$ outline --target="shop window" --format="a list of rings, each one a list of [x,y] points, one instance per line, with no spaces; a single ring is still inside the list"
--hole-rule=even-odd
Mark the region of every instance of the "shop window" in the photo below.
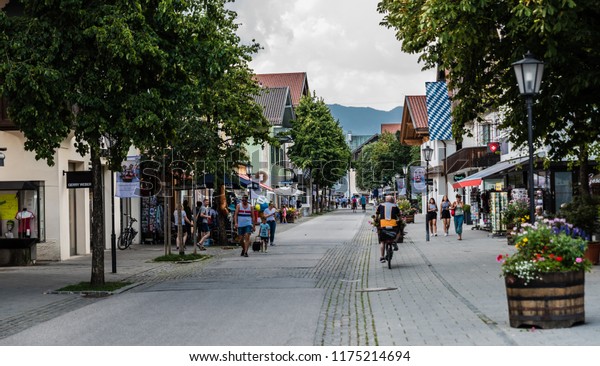
[[[44,190],[43,182],[32,181],[20,182],[0,182],[0,238],[33,238],[41,241],[45,241],[45,213],[43,208]]]

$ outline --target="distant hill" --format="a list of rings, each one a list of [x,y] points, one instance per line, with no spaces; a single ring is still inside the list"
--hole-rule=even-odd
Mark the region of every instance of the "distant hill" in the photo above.
[[[378,110],[368,107],[349,107],[336,104],[328,105],[334,119],[339,120],[345,134],[351,131],[353,135],[372,135],[381,132],[380,124],[384,123],[400,123],[402,118],[403,107],[399,106],[389,111],[384,111]]]

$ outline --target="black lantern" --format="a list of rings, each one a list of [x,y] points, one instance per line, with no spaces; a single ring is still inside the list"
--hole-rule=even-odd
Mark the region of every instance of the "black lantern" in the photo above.
[[[523,59],[512,64],[514,68],[519,88],[520,94],[526,98],[528,121],[529,168],[528,175],[529,195],[530,223],[534,224],[535,220],[534,185],[533,172],[534,167],[533,162],[533,156],[534,152],[533,143],[532,114],[532,109],[533,97],[539,93],[544,69],[544,62],[536,60],[530,52],[527,52]]]

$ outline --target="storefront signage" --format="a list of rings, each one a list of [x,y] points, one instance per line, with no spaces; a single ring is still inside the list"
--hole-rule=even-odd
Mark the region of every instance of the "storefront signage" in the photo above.
[[[93,187],[93,177],[91,171],[75,171],[71,172],[66,172],[67,180],[67,188],[71,189],[82,188],[89,188]]]
[[[465,178],[467,176],[464,173],[462,174],[458,174],[454,175],[453,180],[454,178],[454,182],[457,182]]]

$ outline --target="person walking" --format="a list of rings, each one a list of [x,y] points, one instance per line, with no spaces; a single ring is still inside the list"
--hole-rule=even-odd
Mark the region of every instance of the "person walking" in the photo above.
[[[366,212],[366,198],[363,194],[362,196],[361,194],[360,201],[362,207],[362,211],[365,212]]]
[[[268,208],[264,210],[263,214],[266,219],[266,223],[269,225],[270,229],[270,246],[275,246],[274,242],[276,226],[276,215],[278,211],[275,207],[273,202],[270,202]]]
[[[210,213],[209,200],[205,198],[203,206],[201,206],[196,219],[197,224],[196,226],[200,231],[200,235],[198,243],[196,244],[201,251],[207,250],[204,245],[206,240],[210,237],[210,232],[209,219],[211,218]]]
[[[430,236],[437,236],[437,212],[438,210],[437,205],[434,198],[433,197],[429,199],[428,208],[427,218],[429,225]]]
[[[462,196],[459,194],[456,195],[456,200],[451,207],[454,211],[454,222],[455,230],[458,236],[458,240],[462,240],[462,233],[464,218],[464,204],[462,200]]]
[[[356,212],[358,201],[357,203],[357,199],[356,196],[353,196],[352,199],[352,211],[355,212]]]
[[[173,214],[174,218],[174,222],[176,226],[180,224],[182,225],[182,231],[183,238],[179,236],[180,232],[178,228],[177,229],[176,247],[178,251],[182,245],[184,249],[188,236],[188,229],[191,228],[192,223],[188,218],[182,204],[178,204]],[[181,218],[179,218],[179,212],[181,212]]]
[[[441,202],[440,207],[441,217],[443,225],[444,235],[444,236],[448,236],[451,218],[450,209],[451,204],[447,196],[448,195],[444,195]]]
[[[287,212],[288,210],[286,205],[283,205],[281,215],[281,223],[287,223]]]
[[[255,228],[255,224],[253,216],[253,210],[252,206],[248,201],[248,196],[244,195],[241,202],[237,205],[234,214],[234,228],[237,229],[238,234],[241,238],[242,249],[241,256],[248,257],[248,249],[250,245],[250,235],[254,232]]]
[[[266,253],[270,235],[270,226],[267,222],[267,219],[263,216],[261,219],[261,223],[259,227],[259,235],[261,242],[261,252],[262,252]]]
[[[190,224],[185,226],[186,234],[185,247],[189,244],[191,245],[193,239],[192,234],[192,229],[194,225],[193,216],[194,218],[193,213],[188,201],[189,200],[184,200],[183,203],[183,209],[185,212],[186,216],[188,219]]]

